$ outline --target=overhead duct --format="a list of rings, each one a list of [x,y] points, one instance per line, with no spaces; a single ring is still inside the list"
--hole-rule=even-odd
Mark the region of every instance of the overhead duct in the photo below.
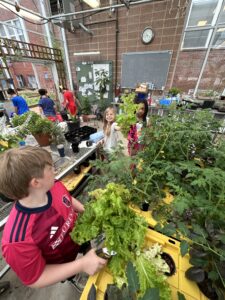
[[[51,13],[54,17],[54,15],[63,14],[67,14],[74,13],[75,11],[75,1],[73,0],[49,0]],[[53,22],[54,24],[64,28],[72,32],[76,31],[74,30],[80,28],[79,21],[73,18],[71,21],[71,17],[67,16],[66,16],[60,20],[58,19],[53,20]]]

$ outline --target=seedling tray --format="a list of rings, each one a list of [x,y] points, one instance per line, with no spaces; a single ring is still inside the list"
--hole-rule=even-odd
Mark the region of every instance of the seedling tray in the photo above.
[[[83,126],[83,127],[78,128],[65,134],[65,136],[66,140],[72,143],[84,140],[88,140],[90,135],[97,132],[97,129],[92,127],[87,126]]]

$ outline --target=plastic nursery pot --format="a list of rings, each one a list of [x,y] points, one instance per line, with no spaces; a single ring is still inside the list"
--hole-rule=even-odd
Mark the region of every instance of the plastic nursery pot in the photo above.
[[[198,283],[197,284],[200,290],[205,296],[211,300],[218,300],[219,298],[217,294],[215,289],[214,289],[212,285],[212,281],[209,278],[205,278],[202,282]]]
[[[144,202],[140,205],[142,206],[140,207],[142,211],[148,211],[149,207],[149,203],[148,202]]]
[[[82,164],[84,167],[88,167],[89,165],[89,160],[87,160],[82,163]]]
[[[81,170],[81,166],[79,165],[73,168],[73,171],[75,174],[79,174]]]
[[[79,151],[79,143],[75,142],[77,143],[72,143],[72,150],[74,153],[78,153]]]

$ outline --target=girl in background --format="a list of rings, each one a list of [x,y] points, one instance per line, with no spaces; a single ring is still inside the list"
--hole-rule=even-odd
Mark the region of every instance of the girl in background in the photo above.
[[[103,130],[104,134],[103,149],[108,152],[110,152],[114,150],[117,146],[118,139],[118,135],[117,131],[121,129],[120,128],[115,121],[116,117],[116,113],[113,107],[108,107],[105,111],[103,117]]]
[[[137,112],[136,110],[137,123],[134,125],[132,125],[130,130],[128,134],[128,152],[130,156],[132,156],[136,154],[139,150],[143,149],[144,145],[140,142],[141,131],[143,127],[146,127],[147,123],[148,104],[146,99],[140,99],[136,98],[134,101],[135,103],[139,105],[138,108]]]

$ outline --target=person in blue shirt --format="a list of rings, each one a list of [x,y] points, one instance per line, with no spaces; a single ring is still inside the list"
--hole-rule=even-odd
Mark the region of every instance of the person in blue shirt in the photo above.
[[[7,90],[7,94],[11,96],[11,99],[13,103],[15,109],[15,113],[18,115],[21,115],[29,111],[29,108],[25,99],[17,94],[14,89],[10,88]]]
[[[56,116],[55,104],[53,100],[50,98],[49,97],[46,89],[39,89],[38,91],[40,95],[41,96],[38,104],[40,109],[40,112],[44,114],[46,116]]]

